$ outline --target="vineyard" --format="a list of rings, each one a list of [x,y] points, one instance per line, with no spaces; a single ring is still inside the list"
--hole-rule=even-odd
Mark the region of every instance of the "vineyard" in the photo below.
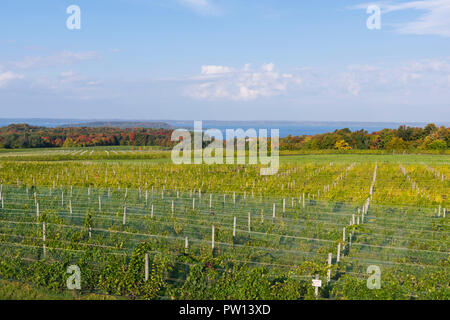
[[[0,154],[0,255],[0,279],[42,287],[57,293],[67,291],[68,266],[75,265],[82,271],[80,296],[91,293],[131,299],[450,299],[450,274],[448,200],[450,169],[447,156],[368,156],[344,155],[284,157],[277,175],[261,177],[258,165],[176,165],[160,160],[170,158],[161,150],[130,151],[107,149],[48,151],[37,153],[15,152]],[[381,287],[368,289],[368,266],[380,268]],[[318,290],[311,285],[312,278],[323,280]],[[123,161],[129,158],[143,161]]]

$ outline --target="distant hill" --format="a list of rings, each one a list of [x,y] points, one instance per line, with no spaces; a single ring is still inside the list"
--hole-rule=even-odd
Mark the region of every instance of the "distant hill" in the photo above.
[[[97,128],[101,127],[118,128],[122,129],[131,128],[141,128],[164,129],[173,129],[173,127],[167,123],[163,122],[149,121],[94,121],[90,122],[79,123],[63,125],[61,127],[65,128],[70,127],[82,127]]]

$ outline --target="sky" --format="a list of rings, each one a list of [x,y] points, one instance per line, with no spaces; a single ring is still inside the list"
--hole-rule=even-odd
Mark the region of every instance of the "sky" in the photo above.
[[[91,0],[48,0],[36,1],[17,0],[0,2],[0,118],[46,118],[172,120],[252,120],[437,122],[450,121],[450,0],[387,1],[375,2],[332,0]],[[368,21],[374,12],[366,9],[375,4],[380,10],[380,29],[368,29]],[[66,12],[72,4],[80,9],[80,29],[73,29],[73,11]]]

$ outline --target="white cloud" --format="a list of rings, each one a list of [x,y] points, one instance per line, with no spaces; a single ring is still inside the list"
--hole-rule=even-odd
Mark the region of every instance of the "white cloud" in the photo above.
[[[403,34],[426,35],[437,35],[446,37],[450,37],[450,0],[422,0],[418,1],[397,2],[399,1],[367,3],[358,5],[352,8],[366,9],[368,5],[373,4],[379,5],[383,13],[388,13],[398,11],[413,10],[421,12],[420,16],[411,21],[396,24],[396,32]]]
[[[4,72],[0,71],[0,88],[4,87],[13,80],[22,79],[24,78],[23,75],[17,74],[10,71],[8,71]]]
[[[299,68],[287,73],[281,73],[277,71],[273,63],[264,64],[257,70],[251,70],[249,63],[241,70],[226,66],[202,66],[202,74],[188,79],[189,84],[183,88],[184,94],[199,100],[215,100],[248,101],[280,95],[295,97],[299,99],[306,97],[316,97],[333,99],[340,98],[358,99],[370,96],[402,97],[413,93],[424,97],[431,94],[449,96],[450,58],[428,59],[408,61],[394,65],[375,64],[369,65],[351,65],[336,71],[310,68]]]
[[[208,65],[204,66],[202,66],[201,71],[202,75],[213,75],[227,73],[231,72],[234,70],[232,68],[224,66]]]
[[[97,59],[100,57],[98,53],[94,52],[81,52],[61,51],[59,53],[47,56],[27,57],[21,61],[12,62],[11,65],[15,67],[20,69],[41,68],[46,68],[60,66],[72,65],[80,61],[92,60]]]
[[[200,83],[192,84],[184,92],[189,96],[198,99],[214,100],[221,99],[241,101],[245,101],[252,100],[263,97],[268,97],[284,93],[289,83],[294,82],[294,77],[290,74],[280,74],[275,71],[274,63],[262,64],[261,70],[252,71],[249,64],[246,64],[242,70],[237,70],[227,66],[202,66],[201,71],[202,76],[191,78]]]
[[[218,11],[216,7],[211,3],[211,0],[178,0],[178,2],[182,5],[190,8],[199,13],[209,15],[213,15],[218,13]]]

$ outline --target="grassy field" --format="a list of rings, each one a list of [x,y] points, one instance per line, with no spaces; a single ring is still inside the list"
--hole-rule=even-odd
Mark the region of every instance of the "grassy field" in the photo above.
[[[286,155],[280,157],[280,169],[275,176],[259,176],[260,165],[175,165],[170,162],[170,152],[157,149],[136,149],[122,147],[60,150],[24,150],[0,153],[0,173],[2,206],[0,212],[0,278],[2,282],[0,298],[19,299],[56,299],[120,297],[138,299],[316,299],[311,281],[317,274],[323,282],[318,299],[450,299],[449,225],[447,216],[450,169],[448,155],[335,154]],[[81,290],[75,293],[66,288],[68,265],[78,265],[81,270]],[[368,266],[378,266],[381,271],[381,289],[367,289]]]

